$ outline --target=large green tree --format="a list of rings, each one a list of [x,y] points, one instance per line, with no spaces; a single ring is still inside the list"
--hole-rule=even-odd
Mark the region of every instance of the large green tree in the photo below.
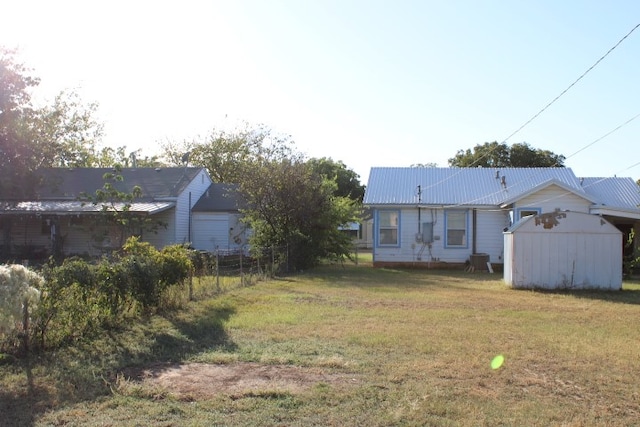
[[[481,145],[476,145],[473,149],[459,150],[454,157],[448,160],[449,166],[460,167],[564,167],[564,163],[565,157],[554,153],[548,150],[538,149],[532,147],[526,143],[517,143],[510,146],[505,143],[500,143],[495,142],[487,142]]]
[[[214,129],[206,136],[180,142],[167,141],[161,145],[164,153],[164,157],[167,163],[175,165],[189,164],[206,167],[214,182],[229,183],[240,183],[244,176],[254,163],[263,159],[286,159],[294,153],[293,144],[289,136],[277,134],[264,125],[252,125],[248,123],[243,123],[235,129],[230,131]]]
[[[5,200],[13,198],[17,199],[33,191],[36,183],[31,172],[38,166],[37,162],[38,158],[35,146],[29,134],[28,120],[33,114],[29,90],[33,87],[38,85],[39,80],[31,75],[31,71],[16,60],[14,51],[0,48],[0,197]]]
[[[349,236],[340,231],[340,227],[356,220],[358,211],[356,202],[348,197],[335,196],[337,186],[335,181],[330,180],[315,171],[310,165],[299,158],[294,157],[289,159],[264,161],[254,165],[241,182],[240,189],[247,201],[249,207],[245,212],[247,222],[254,231],[252,242],[255,248],[273,247],[281,255],[286,255],[288,270],[296,271],[314,266],[322,259],[342,259],[349,256],[352,244]]]
[[[340,197],[346,197],[361,202],[364,196],[365,186],[361,184],[357,173],[350,169],[341,161],[335,161],[330,158],[324,157],[322,158],[312,158],[307,161],[312,170],[329,180],[336,182],[336,190],[334,195]]]
[[[84,104],[76,92],[63,92],[56,96],[52,104],[34,110],[28,121],[29,133],[31,139],[38,151],[38,158],[40,166],[51,167],[91,167],[95,165],[97,155],[103,134],[103,124],[96,119],[98,105],[94,103]]]
[[[289,136],[276,134],[263,125],[254,126],[245,123],[234,131],[213,131],[205,138],[176,144],[170,142],[163,144],[165,158],[172,164],[188,164],[206,167],[213,180],[217,182],[237,184],[246,201],[247,208],[243,210],[245,220],[253,231],[251,243],[254,249],[272,247],[282,255],[287,254],[289,268],[295,270],[315,265],[321,258],[341,258],[348,255],[351,248],[351,242],[348,235],[340,231],[340,227],[356,220],[358,211],[361,187],[356,175],[343,164],[329,159],[319,159],[308,161],[294,149],[294,144]]]

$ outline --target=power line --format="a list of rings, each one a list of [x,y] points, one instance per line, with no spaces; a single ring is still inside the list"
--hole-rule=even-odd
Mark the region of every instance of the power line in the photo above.
[[[621,128],[632,122],[634,120],[640,117],[640,113],[639,113],[610,131],[588,144],[584,146],[577,151],[565,158],[566,159],[570,158],[581,152],[612,134]]]
[[[558,95],[533,116],[506,138],[503,142],[505,142],[518,133],[535,119],[546,110],[574,86],[591,71],[626,39],[639,27],[640,27],[640,23],[639,23],[634,27],[601,57],[579,77]]]
[[[637,29],[640,27],[640,23],[638,23],[602,56],[565,89],[551,101],[502,141],[505,143],[544,112],[553,104],[565,94],[590,72],[612,52]],[[640,114],[638,114],[601,137],[590,143],[568,157],[571,157],[588,148],[637,118]],[[460,171],[426,187],[422,187],[423,191],[436,186],[452,178],[462,172]],[[487,156],[499,146],[495,146],[497,147],[491,150],[471,163],[470,167],[472,166]],[[634,165],[626,169],[628,169],[637,165]]]

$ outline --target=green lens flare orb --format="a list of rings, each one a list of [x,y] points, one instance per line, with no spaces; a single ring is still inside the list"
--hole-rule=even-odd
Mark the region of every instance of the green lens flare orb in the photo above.
[[[504,356],[502,355],[498,355],[494,357],[491,362],[491,368],[494,370],[498,369],[503,365],[504,361]]]

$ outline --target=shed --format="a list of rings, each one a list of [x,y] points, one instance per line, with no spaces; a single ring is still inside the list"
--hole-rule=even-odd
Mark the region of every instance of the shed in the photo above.
[[[557,211],[525,217],[504,232],[504,279],[507,284],[515,288],[568,289],[595,289],[620,290],[622,285],[622,232],[602,217],[585,213],[569,211]]]

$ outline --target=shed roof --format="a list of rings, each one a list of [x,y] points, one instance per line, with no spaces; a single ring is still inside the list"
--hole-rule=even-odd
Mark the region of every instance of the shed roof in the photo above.
[[[108,173],[115,173],[121,175],[123,179],[112,183],[117,190],[130,194],[135,186],[140,186],[143,196],[136,201],[150,201],[166,198],[176,198],[185,190],[187,186],[200,172],[203,168],[189,167],[169,167],[167,168],[123,168],[117,172],[112,168],[46,168],[38,170],[37,174],[43,179],[37,191],[36,200],[74,200],[80,198],[83,193],[94,195],[97,190],[102,189],[105,183],[104,175]]]
[[[213,183],[202,196],[193,207],[191,211],[198,212],[234,212],[245,207],[245,202],[238,190],[238,185],[221,183]]]
[[[373,167],[370,173],[364,199],[365,205],[417,205],[456,206],[498,206],[509,200],[515,200],[527,194],[531,190],[552,180],[563,187],[589,200],[589,196],[582,187],[578,179],[570,168],[467,168]]]
[[[621,231],[605,219],[599,216],[581,212],[565,211],[558,211],[535,215],[525,217],[516,222],[503,233],[508,234],[522,232],[576,233],[589,234],[621,234]]]

